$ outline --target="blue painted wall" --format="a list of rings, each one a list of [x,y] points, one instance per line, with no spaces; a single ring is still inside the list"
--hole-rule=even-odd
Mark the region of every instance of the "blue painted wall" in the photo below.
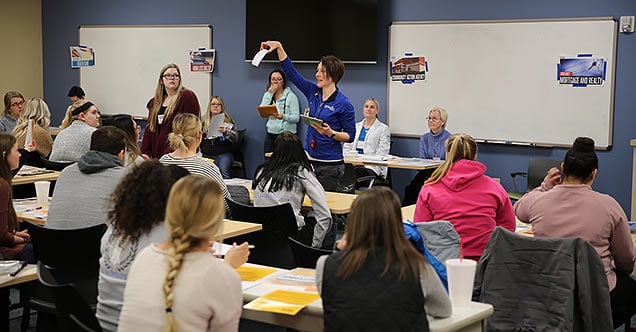
[[[153,24],[210,24],[213,28],[213,46],[217,51],[217,61],[213,78],[213,94],[223,96],[230,112],[241,127],[247,127],[246,155],[249,174],[262,160],[262,138],[265,132],[264,123],[254,110],[264,92],[268,72],[278,65],[266,63],[257,69],[243,61],[245,1],[223,0],[190,0],[166,2],[147,0],[117,0],[107,1],[85,0],[48,0],[42,2],[44,81],[44,95],[51,109],[54,123],[60,122],[68,102],[66,95],[69,87],[79,82],[78,72],[69,67],[68,46],[78,43],[78,25]],[[345,75],[339,87],[352,101],[360,120],[361,106],[366,98],[374,97],[380,101],[382,111],[386,105],[387,27],[391,21],[461,20],[581,17],[636,15],[636,0],[616,0],[601,2],[589,0],[573,2],[560,0],[511,1],[507,0],[455,0],[451,1],[421,0],[380,0],[378,65],[347,65]],[[636,96],[632,79],[636,76],[636,64],[633,60],[636,53],[636,34],[618,34],[613,145],[612,150],[599,152],[600,171],[594,186],[596,190],[610,194],[618,200],[629,215],[631,194],[632,154],[629,140],[636,137],[634,126],[636,122]],[[545,148],[480,145],[479,160],[488,165],[488,175],[501,178],[503,186],[512,191],[509,173],[526,169],[530,157],[562,158],[566,150]],[[405,156],[417,154],[417,139],[394,138],[392,154]],[[396,169],[393,173],[394,187],[400,192],[415,173]],[[313,77],[315,65],[298,65],[299,70],[308,77]],[[284,24],[284,18],[276,17],[274,8],[271,14],[274,24]],[[153,91],[138,91],[150,98]],[[306,107],[306,101],[301,97],[301,108]],[[320,24],[320,14],[316,13],[316,24]],[[487,116],[487,110],[476,110]],[[385,120],[385,115],[381,110],[380,119]],[[288,27],[301,31],[303,27]],[[422,122],[427,111],[422,110]],[[170,47],[170,41],[166,39],[166,47]],[[144,105],[129,105],[134,108]]]

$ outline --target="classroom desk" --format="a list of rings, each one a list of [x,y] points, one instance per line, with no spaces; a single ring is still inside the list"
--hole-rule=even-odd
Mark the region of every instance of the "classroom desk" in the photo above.
[[[430,159],[424,159],[404,157],[391,157],[386,160],[381,160],[370,157],[358,156],[354,157],[350,156],[345,156],[344,161],[345,163],[349,163],[354,165],[377,166],[382,166],[391,168],[406,169],[417,170],[432,169],[436,168],[445,161],[437,161]]]
[[[8,274],[0,275],[0,288],[12,286],[18,284],[27,282],[32,281],[37,279],[37,265],[33,264],[29,264],[21,271],[14,277],[9,276]]]
[[[296,329],[304,331],[323,331],[323,314],[322,301],[319,299],[310,304],[295,316],[291,316],[247,309],[243,309],[242,318]],[[493,314],[493,309],[492,305],[482,303],[472,302],[469,307],[463,308],[453,308],[453,313],[450,318],[438,319],[428,316],[429,324],[429,328],[431,332],[442,332],[461,331],[465,332],[482,331],[483,324],[484,320]],[[276,285],[266,282],[243,291],[244,304],[258,297],[266,294],[277,289]],[[277,272],[274,276],[280,275]]]
[[[19,185],[33,183],[37,181],[56,181],[58,178],[61,172],[57,171],[52,171],[48,173],[39,174],[35,175],[20,175],[18,174],[12,178],[12,185]]]
[[[406,219],[413,221],[414,217],[414,214],[416,205],[415,204],[411,205],[405,206],[401,208],[402,214],[402,219],[404,220],[408,220]]]

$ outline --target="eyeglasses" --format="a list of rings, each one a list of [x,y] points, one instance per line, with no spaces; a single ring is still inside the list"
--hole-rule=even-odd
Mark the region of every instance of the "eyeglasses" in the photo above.
[[[283,78],[276,77],[272,77],[271,80],[272,81],[283,81]]]
[[[441,120],[440,118],[431,117],[427,116],[426,118],[428,121],[437,122]]]
[[[22,106],[24,105],[24,101],[20,101],[20,102],[10,104],[10,107],[17,107]]]
[[[166,74],[162,75],[163,78],[168,79],[179,79],[180,77],[180,75],[176,74]]]
[[[222,104],[220,103],[210,103],[211,106],[222,106]]]

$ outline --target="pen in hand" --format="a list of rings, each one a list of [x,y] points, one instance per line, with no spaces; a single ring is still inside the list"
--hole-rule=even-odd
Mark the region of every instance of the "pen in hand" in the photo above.
[[[15,277],[21,270],[25,268],[28,263],[26,260],[22,260],[24,261],[21,261],[19,268],[15,271],[11,273],[10,274],[11,277]]]

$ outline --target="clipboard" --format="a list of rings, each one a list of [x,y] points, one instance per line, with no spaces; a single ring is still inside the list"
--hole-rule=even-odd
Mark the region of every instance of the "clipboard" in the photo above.
[[[259,114],[262,118],[267,118],[271,116],[275,115],[279,113],[277,108],[276,105],[266,105],[264,106],[257,106],[257,110]]]
[[[317,118],[304,115],[300,115],[301,118],[303,122],[309,125],[315,124],[314,125],[322,126],[324,121],[318,118]]]

